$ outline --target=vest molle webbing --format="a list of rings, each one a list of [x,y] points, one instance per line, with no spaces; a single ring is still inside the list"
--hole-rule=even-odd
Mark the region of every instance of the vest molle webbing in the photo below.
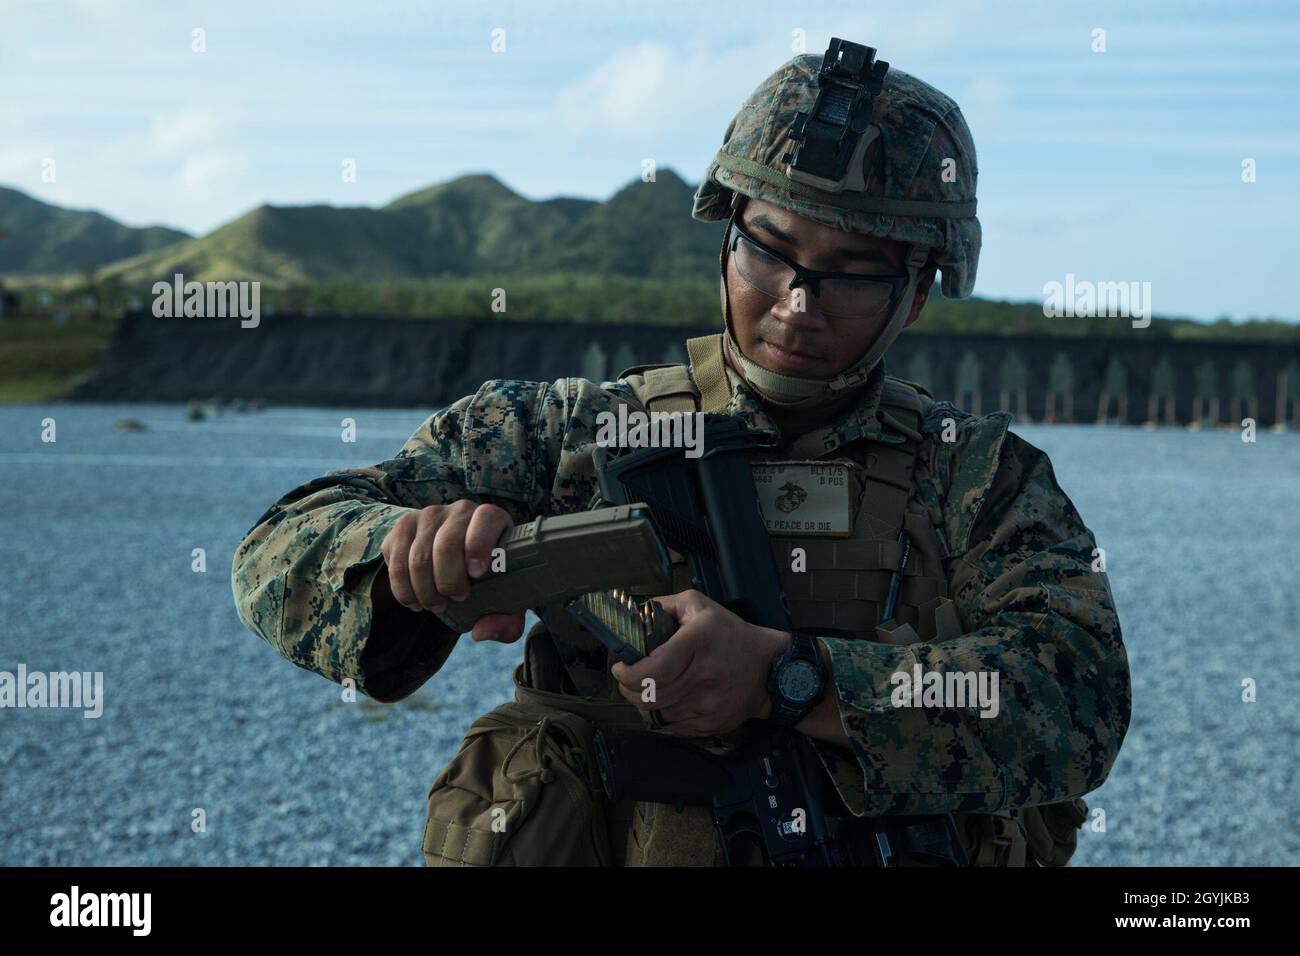
[[[821,536],[771,535],[770,542],[794,624],[800,628],[844,630],[847,636],[869,636],[895,643],[960,633],[954,609],[947,600],[947,585],[942,566],[945,550],[929,520],[917,504],[909,511],[922,420],[930,400],[910,384],[887,376],[880,400],[878,416],[890,442],[861,439],[841,449],[842,455],[825,461],[851,461],[858,480],[856,513],[849,538],[829,538]],[[647,412],[723,411],[731,396],[721,353],[721,335],[690,339],[687,347],[695,366],[673,365],[639,366],[622,373]],[[891,621],[882,620],[893,574],[902,570]],[[803,549],[801,570],[795,571],[795,549]],[[707,385],[697,391],[692,372]],[[689,575],[678,577],[674,567],[674,581],[689,581]]]

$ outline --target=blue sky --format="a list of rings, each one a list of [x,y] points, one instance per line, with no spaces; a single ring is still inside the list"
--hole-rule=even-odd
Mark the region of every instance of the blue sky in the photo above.
[[[1155,313],[1199,318],[1269,316],[1300,319],[1300,306],[1282,278],[1295,273],[1300,187],[1300,4],[1293,2],[922,2],[828,3],[706,0],[413,3],[4,2],[0,40],[0,182],[59,205],[96,209],[132,225],[163,223],[201,234],[261,203],[371,205],[466,172],[490,171],[528,198],[568,195],[603,199],[639,175],[644,157],[698,181],[735,110],[762,78],[791,56],[798,30],[809,52],[820,53],[831,35],[875,45],[881,58],[938,86],[961,103],[978,145],[983,246],[976,295],[1039,301],[1046,281],[1151,281]],[[345,158],[357,160],[356,182],[344,183],[339,173]],[[1245,158],[1256,161],[1256,183],[1240,181]],[[491,52],[493,28],[505,30],[505,52]],[[1095,28],[1105,29],[1106,52],[1092,52]],[[203,29],[207,52],[191,52],[195,28]],[[56,180],[42,182],[42,163],[55,160]]]

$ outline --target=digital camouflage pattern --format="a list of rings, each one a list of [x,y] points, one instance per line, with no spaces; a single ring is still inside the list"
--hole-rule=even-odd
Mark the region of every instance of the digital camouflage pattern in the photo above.
[[[953,204],[945,215],[900,215],[851,209],[855,193],[830,194],[799,183],[803,195],[791,192],[783,157],[797,145],[787,135],[799,111],[812,112],[818,91],[817,76],[823,57],[812,54],[796,56],[766,78],[751,94],[726,129],[721,148],[705,172],[695,198],[693,217],[708,221],[725,220],[731,213],[733,192],[778,205],[798,214],[841,230],[936,248],[944,297],[965,298],[973,290],[981,242],[981,226],[973,211],[960,211],[958,206],[975,204],[978,168],[973,138],[957,104],[934,87],[892,66],[875,101],[873,116],[884,140],[879,165],[870,151],[864,164],[865,195],[874,199]],[[757,164],[771,172],[782,187],[739,169],[735,160]]]
[[[1115,760],[1130,719],[1130,672],[1107,576],[1092,569],[1095,540],[1056,481],[1047,455],[1008,431],[1009,415],[972,416],[940,401],[925,418],[913,498],[925,507],[949,556],[946,567],[964,634],[942,643],[895,646],[854,639],[823,639],[832,654],[834,691],[853,751],[817,744],[853,813],[982,812],[1065,800],[1099,787]],[[332,473],[294,490],[275,503],[250,531],[233,558],[233,590],[241,619],[289,661],[338,682],[351,677],[362,691],[379,700],[395,700],[414,691],[441,667],[458,638],[430,614],[402,611],[375,625],[369,589],[383,567],[380,545],[403,511],[465,498],[500,505],[519,523],[536,516],[587,509],[597,489],[592,458],[597,414],[635,400],[628,384],[568,378],[549,383],[496,379],[429,418],[394,458],[368,468]],[[920,662],[925,670],[998,671],[1001,714],[982,720],[974,710],[892,707],[890,675]],[[867,388],[859,405],[797,440],[794,447],[809,458],[842,454],[856,439],[880,433],[876,389]],[[728,411],[755,427],[780,433],[750,387],[735,379]],[[585,694],[610,686],[603,660],[576,651],[565,660]],[[945,418],[953,422],[955,441],[943,441]]]

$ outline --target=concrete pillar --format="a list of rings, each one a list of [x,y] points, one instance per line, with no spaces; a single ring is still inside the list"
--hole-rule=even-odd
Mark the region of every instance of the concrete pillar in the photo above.
[[[679,341],[674,341],[666,348],[660,361],[669,364],[688,364],[688,357],[684,345]]]
[[[912,356],[906,367],[905,377],[909,380],[930,388],[934,387],[934,377],[928,350],[920,349]]]
[[[1273,430],[1284,430],[1288,427],[1300,428],[1300,363],[1292,361],[1277,372],[1277,382]]]
[[[606,371],[607,359],[605,351],[594,339],[589,345],[582,358],[582,377],[592,382],[599,383],[606,380]]]
[[[980,368],[979,361],[972,352],[967,351],[958,363],[954,399],[958,406],[967,408],[975,416],[981,415]]]
[[[1258,423],[1258,395],[1253,367],[1244,360],[1238,360],[1233,369],[1232,376],[1230,400],[1230,412],[1233,423],[1239,426],[1244,417],[1250,417]]]
[[[1175,407],[1176,385],[1175,373],[1172,365],[1167,358],[1162,357],[1152,370],[1151,383],[1148,397],[1147,426],[1154,427],[1160,424],[1173,424],[1175,420]]]
[[[1057,352],[1049,369],[1047,399],[1044,421],[1057,421],[1057,400],[1062,398],[1062,411],[1059,420],[1070,422],[1074,420],[1073,407],[1073,398],[1075,379],[1072,363],[1065,352]]]
[[[644,363],[638,359],[635,353],[627,343],[621,343],[615,351],[611,365],[610,372],[611,376],[616,376],[628,369]]]
[[[1009,350],[999,368],[1000,399],[999,404],[1001,410],[1012,411],[1018,421],[1029,422],[1027,395],[1028,381],[1028,370],[1026,365],[1014,349]],[[1015,409],[1011,408],[1013,395],[1015,399]]]
[[[1195,387],[1192,414],[1188,426],[1199,428],[1208,424],[1212,427],[1219,423],[1219,404],[1220,400],[1217,373],[1213,361],[1207,360],[1199,365],[1195,372]]]
[[[1109,420],[1109,411],[1112,400],[1116,405],[1118,423],[1123,424],[1127,423],[1127,373],[1117,356],[1111,356],[1105,369],[1099,402],[1097,420],[1097,424],[1106,424]]]

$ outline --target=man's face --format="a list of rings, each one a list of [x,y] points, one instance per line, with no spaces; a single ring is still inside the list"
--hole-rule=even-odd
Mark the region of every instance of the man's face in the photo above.
[[[746,358],[769,370],[796,377],[830,378],[852,366],[873,343],[890,316],[888,310],[868,318],[850,317],[823,313],[820,301],[804,282],[779,299],[756,289],[738,271],[735,252],[727,260],[727,285],[736,340]],[[891,240],[843,232],[766,202],[749,199],[738,218],[748,233],[760,242],[810,270],[883,276],[905,275],[906,244]],[[932,265],[923,272],[907,325],[918,317],[936,273]],[[803,292],[803,311],[796,311],[798,290]]]

